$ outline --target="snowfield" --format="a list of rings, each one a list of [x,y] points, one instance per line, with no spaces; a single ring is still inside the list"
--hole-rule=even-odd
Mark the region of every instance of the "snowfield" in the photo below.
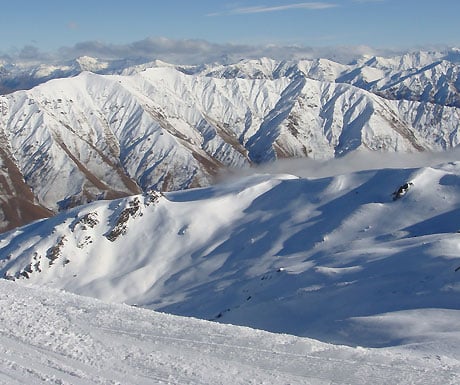
[[[111,201],[99,201],[64,212],[50,219],[38,221],[0,236],[0,275],[21,284],[60,289],[112,303],[121,303],[188,317],[317,339],[329,344],[340,344],[364,349],[351,349],[304,340],[189,320],[191,328],[210,328],[209,339],[230,329],[234,342],[210,342],[213,359],[184,356],[180,364],[193,366],[187,377],[191,383],[234,383],[235,378],[246,384],[249,377],[269,383],[370,383],[418,383],[457,383],[460,339],[460,308],[458,300],[460,289],[460,162],[453,161],[431,166],[380,169],[338,173],[331,176],[301,177],[291,174],[255,174],[228,180],[211,187],[166,193],[151,192]],[[60,314],[72,332],[79,324],[97,331],[97,306],[108,307],[108,313],[120,312],[161,319],[179,320],[149,312],[99,303],[87,314],[90,321],[80,322],[64,307]],[[127,325],[123,314],[115,320],[112,315],[102,317],[124,329],[121,339],[156,334],[144,331],[145,323]],[[235,365],[249,364],[253,371],[234,369],[240,374],[210,376],[207,366],[232,365],[225,356],[237,357]],[[326,347],[328,359],[307,357],[297,351],[297,343]],[[22,322],[31,323],[29,313],[39,318],[46,307],[25,309]],[[151,356],[139,353],[136,364],[154,371],[144,360]],[[253,334],[268,336],[265,342],[250,342]],[[193,349],[197,349],[195,339],[205,331],[191,332]],[[172,327],[173,339],[184,340],[173,333],[189,326]],[[4,322],[13,330],[17,322],[5,317]],[[124,368],[109,359],[103,366]],[[312,359],[316,364],[301,365],[294,362]],[[32,296],[27,306],[42,306]],[[285,339],[295,342],[294,354]],[[27,289],[2,283],[20,292]],[[96,341],[113,341],[98,335]],[[344,361],[357,366],[345,369]],[[55,326],[41,331],[53,333]],[[132,344],[116,345],[122,350]],[[239,349],[253,354],[244,356]],[[380,365],[369,364],[375,358]],[[302,176],[309,171],[298,169]],[[80,299],[85,303],[98,303]]]
[[[276,334],[240,327],[158,313],[125,305],[110,304],[49,289],[23,286],[12,282],[0,281],[0,302],[2,309],[0,320],[0,384],[10,385],[21,384],[144,384],[345,384],[458,384],[460,380],[460,363],[457,359],[441,355],[421,353],[398,348],[370,349],[359,347],[353,348],[322,343],[314,340],[281,334]],[[460,319],[457,313],[457,324]]]

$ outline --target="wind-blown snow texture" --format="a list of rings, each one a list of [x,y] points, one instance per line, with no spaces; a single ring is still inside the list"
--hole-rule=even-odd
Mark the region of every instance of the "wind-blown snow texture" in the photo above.
[[[431,346],[432,350],[455,351],[460,342],[458,332],[460,276],[460,162],[452,162],[433,167],[365,171],[316,179],[300,178],[290,175],[256,175],[212,187],[162,194],[155,192],[112,201],[99,201],[17,229],[0,237],[1,275],[10,279],[58,288],[107,301],[123,302],[166,312],[315,338],[330,342],[367,346],[390,346],[394,345]]]
[[[94,300],[35,287],[29,288],[0,280],[0,302],[2,309],[0,320],[0,384],[10,385],[23,384],[33,385],[46,383],[63,384],[222,384],[354,384],[456,384],[460,381],[458,360],[444,356],[427,355],[400,349],[368,349],[329,345],[314,340],[285,335],[277,335],[245,328],[177,317],[123,305],[107,304]]]
[[[278,62],[270,59],[246,60],[232,65],[177,66],[156,62],[130,67],[125,63],[104,63],[91,58],[81,58],[65,71],[41,68],[44,78],[80,74],[72,78],[51,80],[27,91],[19,91],[0,97],[0,128],[3,207],[15,196],[13,185],[29,190],[27,204],[35,207],[36,217],[45,215],[45,209],[54,211],[103,197],[111,198],[138,193],[152,188],[164,191],[209,185],[218,170],[228,167],[234,168],[290,157],[331,158],[359,150],[394,152],[414,152],[424,150],[447,150],[459,144],[459,65],[447,55],[421,52],[394,58],[364,57],[352,65],[339,64],[325,59]],[[17,204],[19,215],[14,215],[3,210],[3,228],[12,228],[27,210]],[[113,75],[103,75],[81,70],[90,70]]]

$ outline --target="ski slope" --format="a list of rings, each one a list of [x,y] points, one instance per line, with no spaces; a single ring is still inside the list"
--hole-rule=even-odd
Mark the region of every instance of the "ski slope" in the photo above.
[[[448,357],[393,348],[378,349],[354,348],[327,344],[309,339],[280,334],[274,334],[247,328],[221,324],[158,313],[125,305],[110,304],[49,289],[23,286],[16,283],[0,280],[0,302],[2,309],[0,320],[0,384],[11,385],[26,384],[31,385],[47,383],[58,384],[213,384],[329,384],[458,384],[460,380],[460,361]]]

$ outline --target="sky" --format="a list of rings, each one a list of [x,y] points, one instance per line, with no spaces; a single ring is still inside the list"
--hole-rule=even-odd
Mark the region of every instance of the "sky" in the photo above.
[[[12,56],[33,57],[45,52],[57,52],[68,55],[86,53],[94,55],[98,49],[107,56],[115,52],[155,49],[180,52],[218,49],[221,53],[232,47],[273,47],[365,47],[369,49],[416,49],[437,46],[460,46],[460,29],[457,24],[460,11],[460,0],[326,0],[322,1],[276,0],[227,1],[205,0],[132,0],[128,1],[90,0],[69,1],[55,0],[24,0],[20,2],[2,1],[0,12],[0,56]]]

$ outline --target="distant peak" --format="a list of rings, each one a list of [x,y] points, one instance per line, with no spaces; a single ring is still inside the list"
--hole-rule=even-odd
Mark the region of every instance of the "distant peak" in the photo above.
[[[81,69],[83,71],[97,71],[102,70],[108,68],[108,63],[104,61],[100,61],[99,59],[89,56],[82,56],[76,59],[75,60],[75,61]]]

